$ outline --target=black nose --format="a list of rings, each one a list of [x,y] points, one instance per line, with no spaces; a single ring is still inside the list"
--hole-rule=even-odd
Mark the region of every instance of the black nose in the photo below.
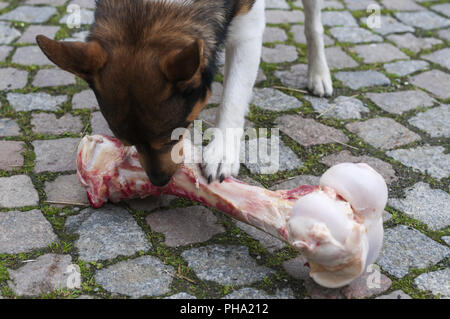
[[[155,186],[161,187],[167,185],[171,178],[171,176],[163,175],[159,175],[149,174],[149,178],[152,184]]]

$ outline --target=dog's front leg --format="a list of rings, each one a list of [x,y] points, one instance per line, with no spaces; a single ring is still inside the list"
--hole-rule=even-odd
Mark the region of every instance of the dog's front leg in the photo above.
[[[238,174],[240,165],[239,156],[241,138],[245,121],[245,116],[247,112],[258,70],[261,54],[263,33],[265,25],[264,0],[257,0],[249,12],[235,17],[230,26],[226,46],[226,55],[224,81],[224,91],[219,111],[216,118],[216,127],[219,132],[204,150],[202,167],[204,175],[209,181],[218,179],[221,181],[229,176]]]
[[[305,18],[305,34],[307,39],[308,53],[308,89],[314,94],[320,96],[331,96],[333,91],[331,76],[327,63],[324,48],[323,31],[323,27],[321,19],[322,0],[302,0],[304,8]]]

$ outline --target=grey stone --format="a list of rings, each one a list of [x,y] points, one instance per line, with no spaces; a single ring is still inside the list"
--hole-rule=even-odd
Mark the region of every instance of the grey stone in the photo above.
[[[60,138],[62,139],[50,140],[36,140],[32,143],[36,156],[34,172],[38,173],[48,171],[55,172],[76,170],[76,165],[75,161],[76,157],[76,153],[79,142],[79,138]]]
[[[356,134],[366,142],[375,147],[386,150],[386,149],[390,149],[417,141],[421,139],[419,135],[409,130],[391,118],[377,117],[379,118],[370,119],[366,121],[350,123],[346,125],[347,129]]]
[[[257,84],[261,82],[266,81],[267,79],[266,75],[265,75],[263,70],[260,68],[259,67],[256,80],[255,84],[256,82]]]
[[[450,174],[450,154],[445,154],[445,149],[441,146],[434,146],[427,145],[409,149],[400,149],[387,152],[386,154],[405,165],[413,168],[438,179],[447,178]]]
[[[273,273],[273,271],[263,266],[258,265],[250,256],[247,247],[243,246],[221,245],[209,245],[202,247],[194,248],[183,252],[181,255],[187,262],[189,267],[193,269],[197,276],[202,280],[213,281],[222,285],[244,285],[259,281]]]
[[[438,189],[431,189],[427,183],[419,182],[412,187],[405,190],[405,198],[389,198],[389,205],[418,220],[427,225],[432,230],[436,231],[444,228],[450,226],[450,195],[445,191]]]
[[[293,23],[304,22],[304,15],[302,11],[296,10],[292,11],[276,10],[266,10],[266,23],[273,24],[289,23]]]
[[[393,215],[387,212],[388,211],[383,211],[382,216],[383,223],[387,222],[392,219],[393,216],[391,216]]]
[[[167,266],[157,258],[152,256],[143,256],[138,258],[119,262],[106,268],[97,271],[94,280],[110,293],[126,295],[136,298],[144,296],[159,296],[170,292],[169,288],[175,275],[175,271],[172,266]]]
[[[307,70],[308,66],[305,64],[292,65],[289,70],[283,71],[275,71],[274,73],[277,78],[279,78],[283,85],[288,87],[299,88],[307,88]]]
[[[320,98],[309,96],[304,96],[305,99],[309,101],[312,105],[316,112],[320,113],[324,117],[328,118],[351,119],[361,119],[361,113],[369,113],[370,111],[361,101],[357,99],[352,97],[340,96],[331,101],[325,98]]]
[[[374,158],[366,155],[358,156],[353,156],[350,151],[345,150],[338,153],[327,156],[321,159],[321,162],[325,164],[330,167],[337,164],[345,162],[356,163],[366,163],[376,170],[376,171],[382,175],[386,182],[389,184],[397,180],[398,178],[395,173],[395,171],[390,164],[383,161],[377,158]]]
[[[296,257],[285,261],[282,264],[283,269],[291,276],[296,279],[298,279],[304,281],[309,280],[310,276],[309,277],[310,270],[308,266],[307,267],[308,261],[303,255],[300,255]]]
[[[47,21],[52,16],[57,12],[56,8],[48,6],[42,6],[38,7],[34,6],[21,6],[1,15],[0,16],[0,20],[14,20],[21,21],[29,23],[43,23]]]
[[[296,60],[298,56],[297,52],[296,47],[288,45],[278,44],[273,48],[263,47],[262,50],[262,59],[264,62],[271,63],[292,62]]]
[[[450,245],[450,236],[443,236],[441,239],[447,243],[447,245]]]
[[[47,294],[56,290],[68,288],[68,285],[72,280],[77,281],[81,281],[81,275],[77,265],[72,264],[72,257],[69,255],[46,254],[37,258],[35,262],[30,262],[16,270],[7,269],[10,275],[11,281],[7,281],[9,286],[17,296],[35,296],[43,294]]]
[[[165,244],[170,247],[177,247],[206,241],[212,238],[214,235],[225,232],[225,230],[222,225],[217,224],[217,218],[210,210],[202,206],[191,206],[193,207],[182,208],[178,208],[167,210],[153,212],[146,217],[146,221],[153,231],[163,233],[165,238]]]
[[[276,184],[269,189],[274,190],[287,190],[297,188],[298,186],[305,185],[318,185],[320,177],[311,175],[299,175],[294,177],[280,182]]]
[[[80,204],[89,204],[89,202],[86,193],[86,189],[81,185],[79,180],[76,174],[71,175],[62,175],[57,177],[54,181],[45,183],[45,192],[47,195],[47,199],[48,201],[69,203],[73,203],[73,205]],[[66,206],[69,204],[58,204],[58,206]]]
[[[330,26],[337,26],[354,27],[358,26],[358,25],[355,19],[350,12],[346,11],[326,11],[322,12],[322,19],[323,25]]]
[[[211,95],[208,101],[208,104],[220,104],[222,100],[223,86],[221,83],[217,82],[213,82],[211,86]]]
[[[251,237],[259,242],[268,252],[273,253],[277,250],[281,249],[285,247],[285,243],[279,239],[257,228],[239,221],[237,221],[236,224],[237,226]]]
[[[446,268],[441,270],[436,271],[422,274],[415,279],[414,282],[419,289],[429,291],[434,295],[440,295],[440,299],[450,299],[450,268]]]
[[[263,42],[274,42],[279,41],[283,42],[287,40],[287,36],[284,30],[279,28],[273,27],[266,27],[264,33]]]
[[[430,109],[425,112],[419,113],[408,121],[410,124],[426,132],[433,137],[450,137],[450,123],[448,120],[450,117],[450,105],[448,104],[446,105],[442,105],[436,108]]]
[[[423,10],[424,8],[416,3],[412,0],[394,0],[396,1],[388,0],[382,0],[381,2],[386,9],[394,10],[415,11],[419,10]]]
[[[369,5],[374,4],[374,1],[372,0],[344,0],[345,3],[348,9],[349,8],[351,10],[365,10],[367,9]]]
[[[241,142],[240,155],[240,161],[249,169],[252,174],[273,174],[279,171],[293,170],[303,166],[303,163],[292,150],[288,147],[276,136],[272,135],[270,139],[262,137],[248,141],[242,140]],[[278,155],[274,153],[275,147],[278,147]],[[267,150],[263,149],[265,143]]]
[[[80,259],[87,261],[94,261],[110,259],[120,256],[129,256],[134,254],[139,251],[145,251],[151,248],[151,244],[147,240],[145,234],[130,214],[124,208],[108,205],[100,209],[96,209],[89,208],[82,210],[78,215],[67,217],[65,228],[67,232],[79,235],[79,238],[76,240],[75,245],[79,252]]]
[[[74,75],[65,71],[56,69],[45,69],[43,70],[39,70],[34,79],[32,83],[33,86],[38,87],[64,86],[67,85],[76,84],[76,80]]]
[[[432,70],[420,74],[413,77],[410,80],[412,84],[422,88],[443,99],[447,99],[450,98],[450,91],[448,88],[448,83],[450,83],[450,75],[439,70]]]
[[[261,108],[266,110],[277,111],[284,111],[295,108],[298,108],[302,106],[302,104],[299,100],[294,97],[288,95],[278,90],[269,88],[264,88],[260,89],[255,87],[254,91],[253,98],[251,103]]]
[[[432,62],[440,65],[450,70],[450,48],[445,48],[427,55],[421,57]]]
[[[73,20],[75,19],[71,18],[72,13],[67,14],[60,19],[59,22],[61,24],[68,24],[66,23],[74,24],[79,21],[79,24],[82,25],[92,24],[95,20],[94,15],[94,11],[83,8],[81,8],[79,12],[80,14],[80,18],[77,22]]]
[[[23,166],[24,161],[22,153],[24,150],[24,143],[20,142],[12,141],[4,141],[0,140],[0,170],[12,171],[15,167],[16,168]]]
[[[38,46],[26,46],[17,48],[15,53],[12,58],[12,62],[15,63],[25,65],[37,65],[41,66],[46,65],[54,65],[45,55]]]
[[[337,39],[340,42],[360,43],[375,42],[379,42],[383,41],[382,37],[373,33],[366,29],[358,27],[332,27],[329,31],[333,37]]]
[[[28,72],[9,67],[7,68],[0,68],[0,90],[4,91],[9,90],[19,89],[25,87],[27,83]]]
[[[103,116],[101,112],[93,112],[92,115],[91,120],[92,134],[102,134],[110,136],[114,136],[113,132],[111,131],[107,122]]]
[[[6,118],[0,118],[0,137],[13,136],[19,136],[20,134],[20,129],[17,123],[13,120]]]
[[[348,55],[339,47],[331,47],[325,49],[325,53],[327,58],[328,65],[330,69],[335,69],[350,68],[357,67],[359,64],[355,61]]]
[[[87,38],[89,34],[89,31],[81,31],[72,34],[72,37],[64,39],[64,41],[77,41],[86,42]]]
[[[280,129],[282,131],[298,143],[304,146],[333,143],[337,142],[344,143],[348,141],[348,137],[343,132],[331,127],[319,123],[312,119],[304,118],[297,115],[285,115],[278,118],[275,122]]]
[[[0,45],[0,61],[2,61],[6,59],[9,55],[13,48],[9,46],[6,46]],[[0,27],[1,29],[1,24]],[[0,42],[1,44],[1,39]],[[1,34],[0,36],[1,38]]]
[[[12,27],[11,27],[9,23],[1,22],[0,23],[0,44],[8,44],[21,35],[21,33],[16,29]]]
[[[395,19],[390,16],[381,15],[380,18],[380,23],[378,28],[378,26],[370,29],[373,31],[384,35],[385,35],[393,33],[414,32],[414,28],[412,27],[399,22]],[[366,24],[367,24],[367,18],[362,18],[361,21]]]
[[[165,299],[197,299],[196,297],[184,292],[180,292],[180,293],[175,294],[168,297],[163,298]]]
[[[295,299],[293,292],[290,288],[282,289],[283,290],[277,289],[274,295],[265,293],[266,292],[252,288],[241,288],[241,289],[234,291],[222,298],[225,299]]]
[[[69,5],[77,5],[81,7],[82,8],[94,9],[95,7],[95,0],[73,0],[71,1],[70,1]]]
[[[438,4],[431,7],[431,9],[447,16],[448,17],[450,17],[450,4],[448,3],[441,3],[443,4]]]
[[[16,175],[9,177],[0,177],[0,208],[10,208],[27,206],[38,205],[39,201],[39,197],[37,192],[29,176],[25,175]]]
[[[403,91],[384,93],[367,93],[366,96],[371,100],[379,107],[385,111],[390,113],[397,114],[401,114],[407,111],[421,107],[428,107],[434,104],[435,100],[430,97],[425,93],[421,91],[417,90],[406,90],[408,91]]]
[[[1,3],[0,4],[0,10],[2,10],[10,5],[11,4],[3,2]]]
[[[75,109],[84,109],[82,108],[91,109],[98,109],[98,103],[95,95],[93,91],[91,90],[84,90],[84,91],[74,94],[73,98],[72,99],[72,108]]]
[[[358,45],[352,49],[357,53],[359,57],[363,59],[364,63],[374,63],[387,62],[398,59],[407,59],[408,56],[392,45],[387,43],[379,43],[381,44],[374,43],[376,44]]]
[[[52,243],[57,240],[57,236],[53,231],[51,224],[46,219],[39,209],[25,212],[14,211],[10,212],[4,212],[0,214],[0,253],[5,254],[15,254],[29,252],[35,249],[45,248]]]
[[[55,114],[51,113],[34,113],[31,120],[31,124],[34,128],[33,127],[33,131],[37,133],[59,135],[65,133],[80,133],[83,128],[83,125],[80,118],[77,116],[73,116],[68,113],[57,119]]]
[[[210,108],[202,110],[198,116],[197,120],[200,120],[205,122],[202,124],[206,124],[206,126],[211,127],[215,126],[216,120],[216,116],[219,108],[215,107],[214,108]]]
[[[30,111],[35,110],[52,111],[56,111],[60,105],[64,103],[67,99],[67,96],[63,95],[53,96],[49,94],[45,93],[30,93],[26,94],[16,93],[8,93],[7,96],[8,101],[13,108],[17,111]]]
[[[376,299],[413,299],[408,295],[404,293],[404,292],[400,290],[395,290],[397,291],[394,291],[389,294],[380,296],[375,298]]]
[[[24,3],[34,5],[39,5],[43,4],[55,6],[61,6],[67,2],[67,0],[28,0]]]
[[[432,12],[428,11],[419,11],[417,12],[400,12],[394,13],[395,17],[396,17],[404,23],[409,25],[423,29],[428,30],[446,27],[450,25],[450,19],[446,19]]]
[[[429,65],[427,62],[419,60],[410,60],[408,61],[399,61],[387,64],[384,65],[385,70],[390,73],[395,74],[402,76],[408,75],[417,71],[422,70],[428,69]]]
[[[294,38],[294,41],[298,43],[307,44],[307,40],[305,34],[305,29],[303,25],[293,25],[290,30],[293,34]],[[324,39],[324,43],[326,46],[329,45],[333,45],[335,42],[332,38],[325,34],[323,35]]]
[[[390,274],[398,278],[402,278],[408,273],[411,268],[424,268],[435,264],[450,255],[450,249],[434,241],[415,229],[402,225],[387,229],[385,231],[383,247],[377,262],[382,268]]]
[[[343,71],[335,73],[334,76],[344,84],[354,90],[356,90],[367,87],[376,86],[386,86],[390,84],[390,80],[383,74],[376,71],[371,70],[367,71],[363,71],[343,72]]]
[[[46,36],[49,38],[53,39],[60,28],[56,26],[34,25],[30,25],[27,29],[19,39],[16,43],[31,43],[35,44],[36,42],[36,36],[41,34]]]
[[[389,40],[394,42],[397,46],[401,48],[405,48],[415,53],[417,53],[424,49],[431,49],[434,45],[442,43],[442,41],[438,39],[432,38],[419,38],[411,33],[406,33],[399,35],[390,35],[387,37]]]
[[[447,41],[450,41],[450,29],[445,29],[443,30],[439,30],[438,33],[439,37]]]
[[[141,199],[134,199],[127,201],[130,207],[137,210],[142,210],[148,212],[149,212],[157,208],[169,207],[170,205],[174,204],[175,200],[179,197],[177,197],[173,195],[161,195],[159,196],[149,196],[145,198]]]
[[[265,8],[278,9],[290,9],[290,7],[285,0],[265,0]]]

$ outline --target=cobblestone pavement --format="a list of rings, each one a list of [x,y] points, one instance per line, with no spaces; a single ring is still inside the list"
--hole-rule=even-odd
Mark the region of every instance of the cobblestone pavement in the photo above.
[[[83,40],[93,19],[94,0],[0,0],[0,298],[26,297],[73,298],[147,297],[162,298],[450,298],[450,198],[449,191],[450,159],[449,149],[450,127],[450,2],[443,0],[343,0],[325,1],[324,14],[326,52],[333,75],[335,93],[332,99],[316,98],[304,92],[307,54],[304,33],[304,17],[300,1],[267,0],[267,27],[260,71],[247,125],[257,127],[279,127],[282,146],[280,161],[282,171],[273,175],[259,175],[258,167],[242,165],[240,178],[273,189],[292,187],[301,183],[315,183],[327,167],[342,161],[367,162],[382,173],[389,185],[390,197],[386,210],[384,247],[375,267],[358,280],[341,289],[323,289],[309,280],[304,258],[278,240],[195,203],[170,196],[131,201],[94,210],[90,208],[75,175],[75,148],[82,135],[109,132],[92,93],[84,82],[52,65],[39,50],[34,39],[37,33],[57,39]],[[82,28],[69,29],[65,23],[69,3],[82,6]],[[217,74],[211,104],[199,117],[211,121],[220,96],[222,75]],[[378,4],[381,9],[380,29],[370,29],[366,24],[370,15],[366,10],[368,4]]]

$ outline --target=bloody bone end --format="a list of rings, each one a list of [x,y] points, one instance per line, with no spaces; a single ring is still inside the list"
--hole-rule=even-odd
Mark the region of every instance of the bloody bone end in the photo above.
[[[345,285],[357,278],[376,260],[381,249],[383,237],[382,213],[387,201],[387,188],[382,176],[366,164],[341,163],[332,167],[321,177],[319,186],[303,185],[291,190],[271,191],[244,183],[234,178],[228,178],[223,183],[215,182],[210,183],[203,177],[197,164],[184,163],[174,175],[168,185],[159,188],[152,185],[140,165],[135,148],[123,146],[117,139],[101,135],[85,136],[78,145],[77,166],[79,180],[86,188],[90,204],[97,209],[109,200],[113,202],[131,198],[143,198],[150,195],[170,194],[187,198],[217,209],[233,218],[243,221],[285,241],[290,245],[300,250],[308,259],[311,277],[322,286],[333,288]],[[186,159],[195,150],[186,140],[183,149]]]

